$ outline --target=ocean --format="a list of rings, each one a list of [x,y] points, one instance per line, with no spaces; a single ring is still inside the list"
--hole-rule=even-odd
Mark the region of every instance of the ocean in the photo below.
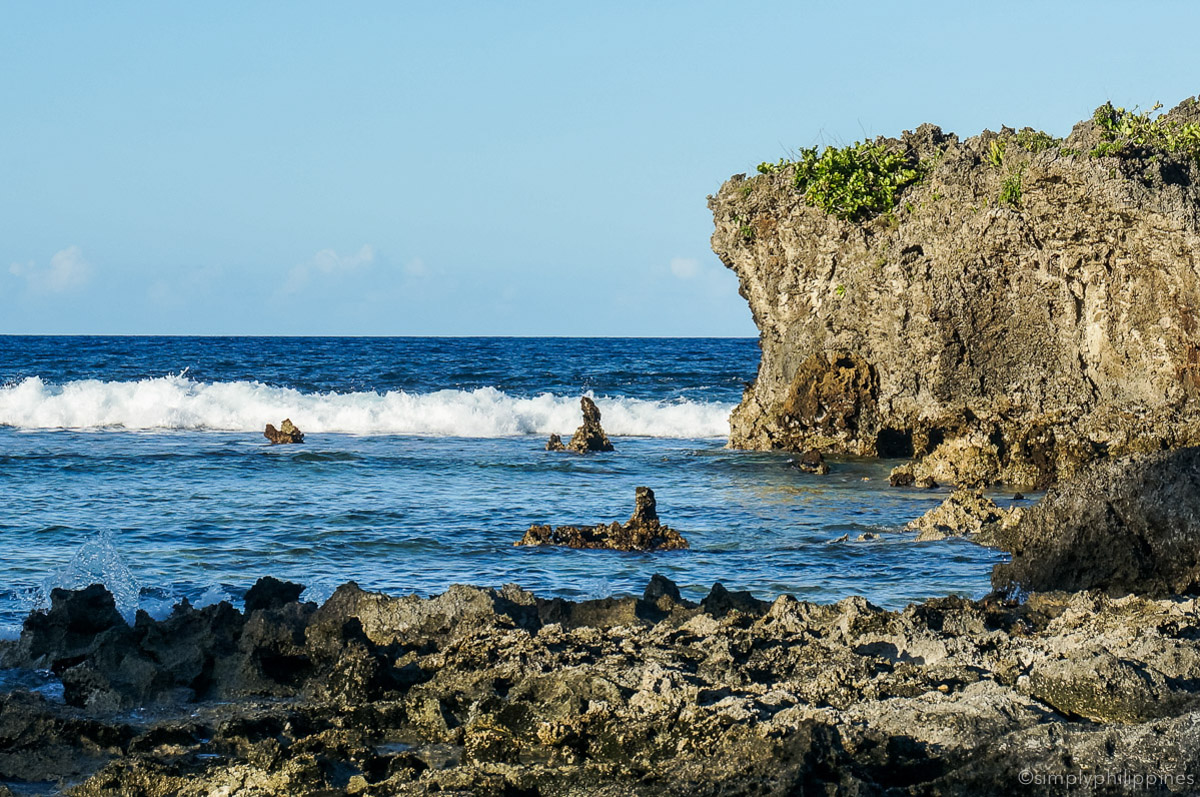
[[[727,449],[728,416],[757,367],[759,349],[753,339],[62,337],[0,336],[0,634],[12,637],[31,608],[48,605],[49,590],[105,582],[128,617],[138,608],[160,617],[183,597],[198,605],[239,598],[263,574],[305,583],[305,599],[320,600],[345,581],[394,594],[439,592],[455,582],[492,587],[514,582],[542,596],[578,598],[640,593],[654,572],[673,579],[687,598],[700,599],[715,582],[768,599],[784,593],[819,602],[857,594],[888,608],[947,593],[976,597],[988,592],[990,569],[1004,555],[961,540],[917,544],[902,526],[945,499],[945,492],[888,487],[889,460],[833,460],[828,476],[809,475],[790,466],[791,454]],[[586,524],[628,519],[639,484],[655,489],[660,517],[690,540],[692,550],[652,554],[513,547],[531,523]],[[579,396],[594,397],[616,451],[586,455],[546,452],[548,434],[568,436],[580,422]],[[288,417],[307,434],[301,446],[271,446],[261,430]],[[854,541],[863,532],[876,532],[879,539]]]

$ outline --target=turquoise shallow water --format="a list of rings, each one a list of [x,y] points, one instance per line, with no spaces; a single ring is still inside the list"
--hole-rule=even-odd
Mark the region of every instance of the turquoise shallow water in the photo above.
[[[577,597],[640,592],[652,573],[662,572],[696,598],[719,580],[728,588],[826,601],[857,593],[887,607],[947,593],[982,595],[999,554],[961,541],[916,544],[900,527],[940,501],[945,493],[888,488],[889,461],[835,461],[828,477],[809,476],[789,466],[787,455],[725,449],[726,416],[757,365],[754,341],[429,339],[374,340],[0,338],[0,536],[3,540],[0,627],[10,633],[50,587],[104,580],[132,607],[160,613],[183,596],[200,603],[239,596],[262,574],[302,581],[316,600],[347,580],[391,592],[433,593],[455,582],[495,586],[513,581],[540,594]],[[661,517],[690,539],[690,551],[653,554],[513,548],[530,523],[590,523],[628,518],[636,485],[655,488]],[[542,451],[548,432],[569,433],[578,422],[578,394],[594,394],[618,450],[579,457]],[[309,435],[303,446],[269,446],[259,430],[289,414]],[[830,543],[866,531],[884,532],[878,541]]]

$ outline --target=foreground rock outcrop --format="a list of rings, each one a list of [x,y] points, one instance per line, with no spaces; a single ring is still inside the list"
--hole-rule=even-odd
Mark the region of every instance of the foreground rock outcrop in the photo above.
[[[630,519],[623,524],[616,522],[591,526],[565,526],[533,525],[515,545],[520,546],[562,546],[580,549],[606,549],[622,551],[662,551],[688,549],[688,543],[679,532],[661,523],[658,516],[654,491],[646,487],[637,487],[635,491],[635,509]]]
[[[998,543],[1013,554],[1012,561],[995,567],[992,584],[998,589],[1100,589],[1118,594],[1135,593],[1155,595],[1200,593],[1200,447],[1160,453],[1135,460],[1117,460],[1094,464],[1078,478],[1051,489],[1042,501],[1025,511],[1019,523],[999,536]]]
[[[304,439],[304,434],[292,423],[290,419],[284,419],[279,429],[268,423],[265,428],[264,435],[272,444],[293,444],[302,443]]]
[[[997,482],[1042,487],[1074,474],[1088,461],[1200,443],[1200,325],[1200,164],[1189,154],[1117,139],[1099,122],[1113,110],[1103,108],[1060,142],[1036,131],[1003,129],[962,140],[928,124],[883,145],[903,154],[917,179],[901,188],[892,211],[846,219],[811,205],[793,184],[797,167],[784,164],[756,177],[732,177],[709,202],[716,223],[712,248],[737,275],[761,335],[762,359],[756,379],[731,417],[731,446],[919,459],[913,476],[967,487]],[[1198,105],[1188,100],[1169,113],[1167,125],[1196,121]]]
[[[823,606],[781,597],[770,604],[716,585],[700,604],[687,601],[669,580],[655,576],[642,596],[577,602],[541,599],[512,585],[499,591],[458,586],[435,598],[391,597],[344,584],[322,606],[285,600],[295,590],[278,581],[258,588],[256,607],[242,614],[226,603],[199,609],[183,605],[161,622],[141,614],[132,628],[116,617],[102,589],[56,593],[50,613],[31,616],[19,641],[0,644],[3,666],[52,668],[64,680],[65,704],[22,689],[0,695],[0,778],[24,794],[64,778],[74,795],[345,794],[599,795],[978,794],[1061,793],[1069,775],[1074,795],[1120,793],[1103,779],[1111,771],[1157,784],[1149,793],[1194,793],[1200,780],[1200,649],[1194,644],[1200,606],[1195,599],[1110,598],[1090,593],[1033,595],[1025,605],[938,598],[894,613],[855,598]]]

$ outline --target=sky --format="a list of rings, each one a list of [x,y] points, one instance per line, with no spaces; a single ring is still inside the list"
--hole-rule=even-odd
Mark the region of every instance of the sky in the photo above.
[[[1005,124],[1063,134],[1105,101],[1144,108],[1200,94],[1200,2],[1054,3],[743,2],[270,3],[0,3],[0,334],[753,336],[757,333],[734,277],[708,248],[713,223],[705,201],[726,178],[803,147],[899,133],[929,120],[964,137]]]

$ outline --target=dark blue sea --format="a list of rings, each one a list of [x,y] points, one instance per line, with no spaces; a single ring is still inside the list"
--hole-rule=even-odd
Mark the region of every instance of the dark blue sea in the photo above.
[[[29,609],[46,604],[50,588],[105,582],[128,614],[139,607],[159,616],[184,597],[200,605],[239,597],[260,576],[269,574],[306,584],[308,599],[321,600],[347,579],[388,593],[436,593],[455,582],[491,586],[514,582],[545,596],[580,597],[640,593],[652,573],[667,574],[691,598],[703,596],[715,581],[768,598],[784,593],[825,602],[857,593],[884,607],[951,593],[978,597],[987,591],[990,569],[1001,555],[962,541],[917,543],[901,527],[943,499],[944,493],[888,488],[889,461],[834,461],[829,476],[808,475],[789,466],[789,454],[728,450],[728,415],[758,367],[758,343],[747,339],[256,338],[32,337],[0,336],[0,633],[13,634]],[[689,538],[691,551],[651,554],[512,547],[531,523],[602,523],[628,518],[639,484],[655,489],[661,518]],[[595,398],[616,451],[583,456],[544,451],[549,433],[568,436],[580,422],[579,396]],[[288,416],[308,435],[300,446],[270,446],[262,428]],[[854,542],[865,531],[882,533],[878,540]]]

